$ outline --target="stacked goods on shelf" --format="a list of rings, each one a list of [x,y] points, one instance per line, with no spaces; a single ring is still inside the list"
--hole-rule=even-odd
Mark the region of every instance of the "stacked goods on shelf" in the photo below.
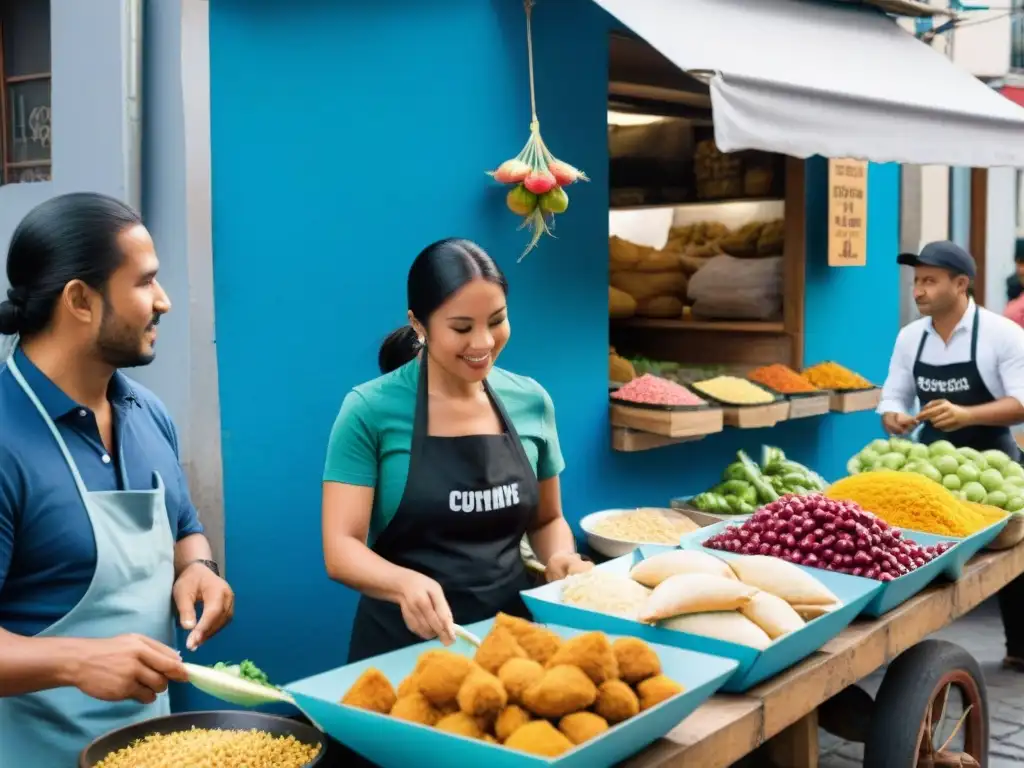
[[[883,469],[851,476],[837,482],[827,490],[827,495],[832,499],[853,501],[892,525],[917,531],[960,538],[971,536],[1005,517],[1006,511],[990,505],[965,503],[945,487],[921,474]]]
[[[724,253],[741,259],[764,258],[782,256],[784,249],[784,219],[776,219],[769,221],[755,221],[744,225],[731,233],[719,241],[718,245]]]
[[[629,294],[621,290],[610,285],[609,288],[609,317],[613,319],[624,319],[635,316],[637,309],[637,301]]]
[[[937,558],[953,546],[950,542],[923,545],[903,536],[903,532],[850,501],[837,501],[818,493],[801,497],[786,496],[768,504],[738,526],[729,526],[704,542],[705,547],[739,554],[775,557],[791,563],[887,582],[910,573]]]
[[[617,354],[615,347],[610,347],[609,356],[609,381],[620,384],[627,383],[631,381],[637,377],[637,371],[629,360]]]
[[[683,313],[683,299],[686,295],[687,281],[677,254],[632,243],[613,235],[609,241],[610,273],[610,286],[626,294],[636,302],[635,316],[651,318],[681,318]],[[621,313],[629,310],[625,302],[619,297],[616,311]],[[610,293],[610,303],[614,295]]]
[[[747,378],[774,391],[784,395],[818,394],[824,392],[810,382],[807,378],[796,371],[783,364],[774,364],[757,368],[747,374]]]
[[[875,386],[862,376],[834,362],[826,361],[805,369],[802,375],[816,387],[823,390],[848,391],[871,389]]]
[[[695,382],[692,386],[694,390],[725,405],[736,406],[767,405],[776,402],[777,399],[775,395],[745,379],[732,376],[718,376],[713,378]]]
[[[724,253],[710,259],[690,280],[686,294],[694,318],[706,319],[757,320],[771,320],[781,316],[784,283],[782,257],[775,256],[753,259],[745,259]],[[755,252],[758,240],[753,240]]]
[[[691,276],[701,269],[710,259],[722,253],[718,243],[730,234],[730,230],[722,223],[710,221],[703,221],[672,228],[669,233],[668,241],[664,251],[678,253],[682,270],[687,276]]]
[[[1003,452],[995,450],[980,452],[970,448],[956,448],[950,441],[940,440],[929,445],[915,444],[906,438],[876,439],[847,462],[847,469],[850,474],[883,470],[891,470],[917,474],[939,483],[960,501],[974,502],[1010,512],[1024,511],[1024,468]]]
[[[739,153],[722,153],[717,147],[713,139],[707,139],[697,143],[694,155],[694,172],[696,183],[697,197],[702,200],[713,200],[744,197],[744,169],[743,156]]]
[[[760,466],[754,463],[744,451],[737,452],[737,460],[724,469],[720,483],[690,499],[689,504],[697,510],[714,514],[752,514],[758,505],[776,501],[781,495],[792,494],[801,495],[824,490],[827,484],[820,476],[799,463],[789,460],[780,449],[768,446],[763,446]]]

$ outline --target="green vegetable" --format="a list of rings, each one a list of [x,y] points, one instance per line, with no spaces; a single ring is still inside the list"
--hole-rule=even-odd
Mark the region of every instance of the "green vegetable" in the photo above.
[[[768,481],[767,483],[761,474],[759,468],[751,460],[743,450],[737,451],[737,458],[742,464],[747,476],[745,479],[753,485],[757,492],[759,502],[766,503],[777,500],[779,495]]]
[[[747,472],[742,462],[736,461],[729,465],[723,472],[722,481],[737,480],[748,481]]]
[[[728,480],[717,486],[717,492],[727,496],[729,495],[742,496],[749,489],[753,487],[749,482],[742,480]]]
[[[277,688],[270,683],[267,675],[250,660],[244,660],[239,664],[231,664],[223,662],[217,662],[213,667],[213,669],[231,674],[240,678],[270,688]]]

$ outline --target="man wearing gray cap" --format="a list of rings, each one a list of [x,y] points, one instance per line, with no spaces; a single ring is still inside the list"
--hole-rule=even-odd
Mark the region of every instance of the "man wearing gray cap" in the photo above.
[[[977,267],[971,255],[953,242],[941,241],[927,244],[919,254],[901,254],[897,263],[914,268],[914,299],[923,317],[903,327],[896,340],[879,408],[885,430],[891,435],[908,435],[921,426],[917,439],[925,445],[944,438],[958,447],[968,447],[981,451],[999,449],[1019,462],[1022,455],[1009,428],[1024,422],[1024,329],[1011,320],[975,305],[972,287]],[[1018,618],[1024,595],[1024,577],[1020,577],[1000,592],[999,601],[1007,636],[1007,664],[1024,672],[1024,619]],[[920,405],[914,416],[915,401]]]

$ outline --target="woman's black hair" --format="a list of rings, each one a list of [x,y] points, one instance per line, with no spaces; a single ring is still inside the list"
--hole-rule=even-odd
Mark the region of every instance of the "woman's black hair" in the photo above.
[[[6,300],[0,303],[0,335],[30,336],[44,330],[51,320],[55,305],[67,284],[77,279],[102,293],[110,276],[122,263],[123,253],[117,242],[118,236],[128,228],[142,223],[140,215],[129,206],[113,198],[95,193],[72,193],[51,198],[32,209],[17,226],[10,242],[7,259],[7,275],[10,286]]]
[[[418,254],[410,268],[407,281],[408,307],[414,317],[426,327],[432,314],[463,286],[475,279],[482,278],[499,286],[506,295],[508,291],[507,279],[493,260],[478,244],[465,239],[449,238],[431,244]],[[388,373],[413,360],[423,347],[411,325],[406,325],[389,334],[379,350],[378,362],[381,373]]]

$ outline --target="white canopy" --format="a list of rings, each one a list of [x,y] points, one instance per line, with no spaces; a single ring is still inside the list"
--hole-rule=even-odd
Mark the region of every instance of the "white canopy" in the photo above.
[[[796,156],[852,157],[874,161],[973,167],[1024,166],[1024,110],[909,34],[888,16],[871,7],[801,0],[595,0],[684,72],[708,73],[716,141],[722,151],[756,149]]]

